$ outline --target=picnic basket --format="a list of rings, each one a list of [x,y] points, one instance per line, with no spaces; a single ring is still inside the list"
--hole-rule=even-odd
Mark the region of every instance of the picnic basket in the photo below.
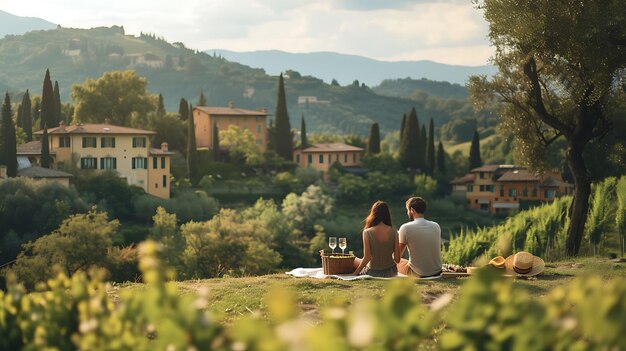
[[[325,275],[342,274],[348,274],[354,272],[354,268],[353,264],[355,257],[353,254],[335,253],[331,253],[325,252],[321,249],[320,254],[322,262],[323,272]]]

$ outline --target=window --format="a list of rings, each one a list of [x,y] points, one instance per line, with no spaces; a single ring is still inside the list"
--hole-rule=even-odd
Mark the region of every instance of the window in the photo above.
[[[552,189],[547,189],[549,190],[544,190],[544,198],[549,199],[554,199],[556,196],[556,190]]]
[[[133,149],[134,148],[145,148],[146,146],[146,138],[144,137],[133,137],[132,142]]]
[[[503,197],[504,197],[505,192],[504,187],[505,186],[500,186],[500,196]]]
[[[537,195],[537,188],[535,185],[532,190],[532,197],[535,197],[536,199]]]
[[[348,161],[348,154],[344,154],[344,163],[347,163]]]
[[[259,135],[262,131],[262,125],[258,124],[257,125],[257,132]]]
[[[510,189],[509,190],[509,196],[512,197],[517,197],[517,189],[513,188],[512,188]]]
[[[300,161],[300,154],[297,154],[296,157],[296,163],[298,163],[299,165]]]
[[[332,156],[330,153],[328,156],[328,162],[329,164],[332,163]]]
[[[82,140],[82,147],[85,148],[96,148],[97,146],[95,137],[83,137]]]
[[[116,158],[114,157],[104,157],[100,159],[100,169],[116,169]]]
[[[353,155],[353,163],[356,163],[356,153],[351,154]]]
[[[161,157],[161,169],[165,169],[166,165],[165,157]]]
[[[257,145],[261,145],[262,144],[262,140],[260,139],[256,139],[256,143]]]
[[[167,186],[167,177],[168,176],[164,175],[162,177],[162,182],[163,188],[166,188]]]
[[[484,179],[484,172],[480,172],[480,179]]]
[[[312,155],[307,155],[307,159],[308,163],[306,164],[312,164]]]
[[[528,196],[528,188],[526,185],[523,190],[523,196]]]
[[[115,137],[101,137],[101,148],[114,148],[115,146]]]
[[[336,161],[339,162],[339,154],[336,154]]]
[[[70,146],[70,137],[68,136],[63,136],[59,138],[59,147],[62,148],[69,148]]]
[[[97,158],[93,157],[84,157],[80,159],[80,163],[81,169],[97,169]]]
[[[143,157],[136,157],[132,158],[132,169],[147,169],[147,158]]]
[[[467,187],[467,192],[473,192],[473,184],[468,184]]]
[[[495,185],[480,185],[480,188],[479,188],[481,192],[495,192]]]
[[[320,154],[319,157],[319,163],[322,164],[324,163],[324,159],[323,154]]]

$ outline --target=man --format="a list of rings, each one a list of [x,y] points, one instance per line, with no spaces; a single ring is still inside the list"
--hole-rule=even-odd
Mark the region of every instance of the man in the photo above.
[[[398,272],[410,276],[425,278],[441,275],[442,270],[441,255],[441,230],[439,225],[435,222],[426,220],[424,216],[427,207],[425,200],[420,197],[412,197],[407,200],[406,205],[407,212],[410,222],[406,223],[399,228],[399,241],[401,256],[404,252],[404,249],[408,247],[409,253],[409,260],[403,259],[398,264]]]

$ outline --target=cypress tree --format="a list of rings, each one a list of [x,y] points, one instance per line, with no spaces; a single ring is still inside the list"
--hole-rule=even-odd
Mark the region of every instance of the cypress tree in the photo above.
[[[376,154],[380,153],[380,139],[379,124],[374,122],[371,126],[367,145],[367,153],[370,154]]]
[[[438,145],[437,155],[436,160],[436,169],[438,173],[444,174],[446,173],[445,158],[445,153],[442,142],[440,141]]]
[[[0,151],[2,159],[0,161],[2,163],[7,167],[7,177],[17,177],[17,161],[16,138],[16,132],[14,123],[12,117],[11,104],[8,92],[5,95],[4,103],[2,107],[0,130],[0,139],[1,147]]]
[[[197,107],[198,106],[207,106],[207,102],[205,97],[203,93],[203,91],[201,91],[198,103]]]
[[[35,126],[37,121],[38,123],[39,121],[39,129],[43,129],[43,126],[41,118],[41,103],[40,99],[36,98],[34,104],[32,108],[32,125]]]
[[[54,124],[52,124],[52,128],[58,126],[61,121],[63,120],[62,115],[62,106],[60,96],[60,91],[58,81],[55,81],[53,92],[54,96]]]
[[[187,150],[187,165],[189,177],[190,181],[194,184],[198,181],[198,158],[196,142],[195,135],[195,127],[193,118],[188,119],[188,132],[187,139],[188,137]]]
[[[304,117],[302,114],[301,121],[301,146],[300,144],[301,149],[305,149],[308,145],[308,141],[306,133],[306,126],[304,118]]]
[[[53,87],[50,78],[49,68],[46,72],[43,84],[40,111],[40,128],[43,129],[45,125],[55,127],[55,107]]]
[[[159,94],[158,97],[157,112],[156,110],[157,117],[162,117],[164,116],[166,112],[165,108],[162,94]]]
[[[28,89],[23,97],[21,106],[22,112],[22,127],[27,136],[26,142],[32,141],[32,125],[31,102]]]
[[[475,130],[472,141],[470,150],[469,161],[469,169],[471,170],[478,167],[482,166],[482,162],[480,154],[480,141],[478,132]]]
[[[216,161],[216,162],[220,160],[220,156],[219,135],[219,129],[216,123],[214,123],[213,128],[213,137],[212,144],[213,160]]]
[[[44,124],[43,129],[43,135],[41,141],[41,167],[46,168],[50,168],[50,162],[49,143],[47,130],[47,126],[48,125]]]
[[[279,79],[277,97],[277,102],[275,115],[276,120],[274,128],[274,146],[277,154],[287,160],[292,160],[293,148],[293,135],[291,128],[287,109],[286,100],[283,77],[281,72]]]
[[[405,124],[400,146],[399,155],[400,162],[403,167],[414,169],[418,167],[418,146],[420,132],[416,113],[414,107],[407,117]]]
[[[17,111],[16,124],[15,122],[16,127],[23,128],[23,122],[22,111],[22,107],[21,105],[22,104],[18,105]]]
[[[428,136],[426,154],[427,161],[428,167],[427,167],[429,174],[434,173],[435,169],[435,154],[434,131],[434,123],[432,117],[429,122]]]
[[[187,101],[183,98],[181,98],[179,104],[179,115],[181,120],[188,120],[189,116],[189,106]]]
[[[404,131],[407,118],[407,116],[406,112],[403,116],[401,124],[400,133],[400,138],[402,138],[404,134]],[[402,144],[402,141],[401,142]]]
[[[420,168],[422,172],[426,171],[426,170],[428,166],[426,160],[426,155],[427,135],[425,125],[422,125],[421,130],[419,134],[420,135],[418,143],[418,168]]]
[[[268,123],[267,130],[267,149],[275,151],[276,149],[274,144],[275,138],[275,131],[273,121],[273,119],[270,119]]]

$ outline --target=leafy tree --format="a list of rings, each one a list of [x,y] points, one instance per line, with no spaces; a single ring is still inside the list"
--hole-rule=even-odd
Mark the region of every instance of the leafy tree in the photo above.
[[[589,208],[591,181],[583,156],[589,142],[598,141],[611,130],[611,101],[615,95],[624,93],[616,82],[623,76],[626,65],[626,18],[623,14],[623,2],[617,0],[602,2],[569,2],[565,1],[515,2],[499,0],[486,0],[476,2],[489,23],[489,37],[496,50],[494,61],[500,71],[490,81],[485,77],[473,77],[469,83],[474,100],[483,101],[498,98],[500,111],[505,126],[514,133],[518,145],[516,149],[528,164],[538,168],[545,164],[543,157],[547,146],[562,136],[567,142],[567,159],[574,181],[575,190],[570,213],[567,244],[568,255],[575,255],[579,252]]]
[[[41,109],[40,118],[40,128],[43,129],[45,124],[54,128],[58,124],[55,118],[55,112],[56,114],[53,86],[50,78],[50,74],[49,69],[47,69],[44,77],[42,93],[40,111]]]
[[[415,108],[412,108],[411,111],[407,117],[405,125],[399,152],[399,160],[403,167],[414,169],[418,167],[419,157],[418,159],[419,149],[419,137],[420,131]]]
[[[432,117],[429,122],[428,136],[426,152],[427,160],[428,167],[427,168],[430,174],[433,174],[435,170],[436,164],[435,165],[436,160],[435,156],[436,152],[435,153],[434,132],[434,125]]]
[[[54,123],[50,125],[52,125],[52,127],[57,127],[62,120],[63,120],[62,115],[62,105],[60,97],[60,90],[59,86],[58,81],[55,80],[54,89],[53,87],[54,103]]]
[[[101,266],[106,259],[108,250],[112,245],[112,237],[117,231],[120,223],[116,220],[109,221],[106,213],[93,210],[86,213],[73,215],[64,221],[58,229],[51,233],[38,239],[34,242],[25,245],[24,250],[18,257],[11,271],[16,274],[18,278],[28,286],[32,288],[37,282],[44,281],[53,276],[53,269],[61,269],[65,274],[69,275],[81,270],[85,270],[91,266]]]
[[[480,153],[480,140],[479,135],[477,130],[475,129],[474,134],[470,148],[469,159],[469,170],[483,166],[482,165],[482,161]]]
[[[622,258],[624,255],[626,240],[626,176],[622,176],[617,182],[616,187],[616,193],[617,205],[615,219],[615,225],[619,236],[620,250]]]
[[[436,180],[425,174],[417,174],[414,179],[416,195],[426,198],[431,198],[437,190],[437,180]]]
[[[75,185],[78,191],[82,194],[93,197],[99,209],[107,211],[112,218],[117,218],[123,220],[132,218],[133,214],[133,198],[138,195],[143,193],[142,189],[137,187],[128,185],[126,181],[118,176],[116,172],[112,171],[106,171],[101,173],[87,173],[80,176],[75,181]]]
[[[438,145],[437,155],[436,160],[436,171],[445,175],[446,171],[445,158],[446,156],[443,145],[444,144],[440,141]]]
[[[308,147],[308,143],[306,131],[306,126],[303,114],[302,116],[301,119],[301,134],[300,132],[301,139],[300,148],[303,149],[307,148]]]
[[[249,130],[241,128],[235,125],[229,125],[227,130],[219,132],[219,136],[220,144],[227,148],[228,148],[231,159],[237,162],[244,159],[248,163],[255,163],[259,161],[261,157],[260,151],[255,141],[254,135]]]
[[[279,77],[277,97],[276,112],[275,111],[276,120],[273,131],[274,142],[273,143],[276,153],[286,160],[291,160],[293,152],[293,133],[291,129],[287,108],[283,77],[282,72]]]
[[[189,105],[186,99],[182,98],[181,97],[179,104],[179,113],[180,119],[184,121],[189,119],[189,115],[190,111],[189,109]]]
[[[41,157],[40,164],[41,162],[41,167],[46,168],[50,168],[51,156],[50,157],[49,144],[49,139],[47,130],[47,126],[44,122],[43,131],[43,133],[41,141]]]
[[[43,129],[43,125],[41,123],[41,108],[40,99],[39,97],[35,97],[34,99],[33,97],[34,103],[32,104],[31,117],[32,115],[31,134],[31,141],[32,139],[32,126],[35,125],[38,120],[40,123],[40,129]]]
[[[380,153],[380,137],[379,124],[374,122],[371,126],[367,144],[367,153],[370,154],[376,154]]]
[[[89,79],[82,84],[73,84],[71,96],[75,105],[74,122],[103,123],[105,118],[109,118],[112,124],[124,126],[131,126],[139,128],[145,128],[147,124],[147,114],[155,110],[155,99],[146,92],[147,80],[138,76],[134,71],[114,71],[104,73],[98,80]]]
[[[31,101],[28,88],[23,97],[21,105],[22,113],[22,127],[26,135],[26,141],[32,141],[32,115],[31,110],[32,106],[31,105]]]
[[[7,177],[17,177],[17,167],[16,132],[14,123],[12,118],[11,103],[8,92],[7,91],[2,108],[0,131],[0,164],[6,165],[7,169]]]
[[[315,234],[314,224],[322,218],[328,216],[332,213],[334,206],[334,202],[331,196],[324,193],[321,187],[315,185],[311,185],[299,196],[294,193],[288,194],[282,202],[282,211],[287,217],[292,219],[296,223],[296,227],[304,236],[311,237]]]
[[[336,79],[332,79],[331,84],[331,86],[339,87],[340,86],[337,80]]]
[[[17,114],[15,122],[15,126],[19,128],[23,128],[22,109],[21,104],[19,104],[17,110]]]
[[[220,160],[220,144],[219,129],[217,125],[217,123],[214,123],[213,129],[212,150],[213,161],[217,162],[218,161]]]
[[[207,106],[207,101],[204,95],[203,91],[201,91],[199,98],[199,100],[197,106]]]
[[[151,144],[159,148],[162,142],[167,142],[169,149],[183,152],[187,150],[188,134],[188,127],[184,121],[182,121],[176,113],[166,113],[161,117],[152,119],[150,129],[157,133],[152,137]]]
[[[198,163],[198,158],[196,141],[195,130],[195,126],[194,119],[190,118],[188,121],[187,146],[187,167],[189,175],[190,180],[195,184],[199,180]]]
[[[156,211],[156,214],[152,217],[153,221],[153,225],[150,232],[150,237],[161,244],[160,256],[172,267],[180,267],[180,254],[184,248],[184,241],[178,230],[177,223],[177,218],[176,214],[169,214],[163,207],[159,206]]]

